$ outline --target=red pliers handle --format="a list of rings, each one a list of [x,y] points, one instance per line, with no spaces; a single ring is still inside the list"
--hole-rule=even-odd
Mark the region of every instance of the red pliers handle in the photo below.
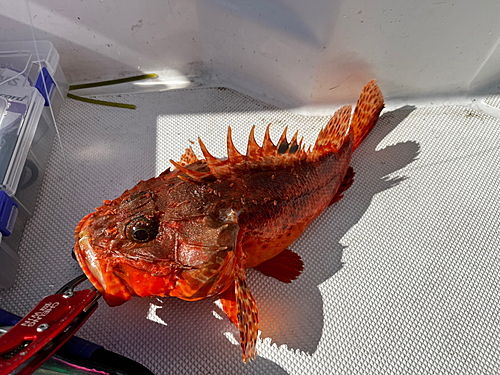
[[[6,375],[16,371],[16,375],[28,375],[35,371],[38,367],[55,353],[83,324],[96,309],[100,293],[94,289],[90,289],[79,291],[73,291],[75,287],[87,278],[83,275],[69,282],[53,295],[46,297],[28,314],[0,338],[0,375]]]

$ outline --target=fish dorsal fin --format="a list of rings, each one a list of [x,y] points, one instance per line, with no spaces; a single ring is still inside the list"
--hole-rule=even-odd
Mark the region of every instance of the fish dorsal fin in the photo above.
[[[289,143],[286,137],[287,127],[284,131],[276,145],[272,141],[269,134],[270,124],[266,129],[262,148],[255,140],[253,126],[250,134],[246,154],[241,154],[236,148],[232,140],[232,132],[230,126],[228,130],[227,145],[228,155],[227,159],[219,159],[210,154],[200,138],[199,143],[209,171],[205,172],[192,171],[179,163],[171,162],[180,170],[196,181],[202,181],[204,177],[211,175],[217,178],[226,178],[237,175],[241,172],[253,168],[260,168],[265,167],[274,169],[297,163],[315,159],[326,153],[336,152],[346,140],[349,126],[351,107],[347,106],[337,112],[325,128],[321,131],[313,151],[306,151],[303,145],[303,137],[299,143],[297,131]]]
[[[206,177],[211,176],[220,179],[234,177],[254,168],[264,168],[277,169],[308,161],[315,161],[326,155],[337,152],[352,136],[353,140],[353,150],[360,144],[377,121],[380,113],[384,106],[384,100],[376,81],[372,80],[364,88],[359,99],[351,122],[352,107],[348,105],[338,110],[319,134],[312,151],[310,147],[306,150],[302,140],[297,144],[298,134],[297,132],[289,143],[286,137],[287,127],[284,131],[276,145],[272,141],[270,137],[270,124],[266,129],[262,146],[259,146],[255,140],[254,133],[255,126],[251,128],[246,154],[241,154],[234,145],[232,138],[232,129],[228,127],[227,142],[227,159],[216,158],[210,154],[203,142],[199,139],[200,147],[205,159],[208,170],[200,171],[194,171],[187,165],[173,162],[174,165],[195,182],[203,182]],[[195,160],[196,156],[189,148],[183,156],[184,160]],[[182,175],[178,177],[185,179]]]
[[[326,127],[321,130],[315,143],[313,151],[311,155],[312,159],[316,159],[326,154],[337,152],[348,138],[349,127],[352,109],[351,105],[346,105],[337,111],[327,124]]]
[[[191,146],[189,146],[189,147],[185,149],[185,153],[181,156],[180,163],[178,163],[184,166],[197,162],[199,160],[197,156],[195,154]]]

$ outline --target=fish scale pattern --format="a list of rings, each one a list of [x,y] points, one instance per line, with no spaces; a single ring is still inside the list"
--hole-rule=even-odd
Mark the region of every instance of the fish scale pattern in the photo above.
[[[191,303],[173,298],[135,298],[120,307],[110,308],[103,302],[77,335],[143,363],[156,374],[461,374],[492,374],[500,372],[500,261],[499,204],[500,121],[476,111],[457,106],[421,108],[405,107],[383,113],[378,124],[353,156],[354,182],[341,201],[326,209],[291,247],[305,261],[303,275],[288,285],[248,269],[246,279],[259,309],[259,336],[256,360],[242,364],[238,329],[226,318],[215,298]],[[271,137],[276,143],[286,125],[290,135],[298,129],[309,146],[329,118],[298,116],[229,89],[210,88],[105,97],[110,101],[135,103],[137,111],[102,107],[69,100],[63,106],[58,121],[62,144],[55,143],[34,216],[28,221],[20,248],[21,264],[14,287],[0,291],[0,308],[25,315],[42,297],[55,292],[66,281],[82,273],[71,255],[74,229],[81,218],[101,204],[103,199],[112,199],[141,180],[160,174],[200,136],[213,156],[225,157],[227,126],[231,125],[234,144],[240,152],[245,152],[251,126],[256,125],[255,138],[261,145],[266,127],[271,122]],[[197,144],[192,145],[197,156],[202,154]]]

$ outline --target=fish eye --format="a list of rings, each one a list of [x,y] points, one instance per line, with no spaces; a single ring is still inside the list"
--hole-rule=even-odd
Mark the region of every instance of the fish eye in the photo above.
[[[126,229],[126,235],[129,240],[136,242],[147,242],[155,238],[158,232],[158,227],[156,222],[143,216],[141,216],[134,219],[127,224]]]

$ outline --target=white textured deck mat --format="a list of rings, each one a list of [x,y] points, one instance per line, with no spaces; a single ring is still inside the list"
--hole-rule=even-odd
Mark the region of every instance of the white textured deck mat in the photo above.
[[[250,269],[249,282],[260,310],[261,333],[256,360],[244,366],[236,330],[213,300],[187,302],[173,298],[136,299],[113,309],[103,303],[77,334],[140,362],[157,374],[500,374],[500,198],[500,121],[466,108],[446,107],[416,109],[406,107],[384,114],[380,122],[354,156],[355,181],[341,202],[327,209],[292,247],[305,261],[305,272],[291,284],[283,284]],[[18,314],[26,314],[42,297],[52,293],[81,271],[71,256],[74,229],[80,219],[106,199],[114,198],[141,180],[151,177],[169,166],[168,158],[178,159],[189,142],[200,135],[214,155],[225,156],[226,128],[231,124],[236,145],[243,152],[251,125],[257,125],[256,139],[262,143],[265,126],[270,122],[274,141],[286,124],[292,132],[299,127],[311,143],[326,120],[296,116],[227,89],[200,89],[111,97],[107,99],[137,104],[137,111],[103,107],[67,100],[58,119],[66,160],[55,143],[34,218],[28,223],[20,250],[22,264],[14,288],[0,292],[0,307]]]
[[[500,94],[495,94],[497,95],[491,95],[484,98],[484,103],[491,106],[496,108],[500,108]]]

